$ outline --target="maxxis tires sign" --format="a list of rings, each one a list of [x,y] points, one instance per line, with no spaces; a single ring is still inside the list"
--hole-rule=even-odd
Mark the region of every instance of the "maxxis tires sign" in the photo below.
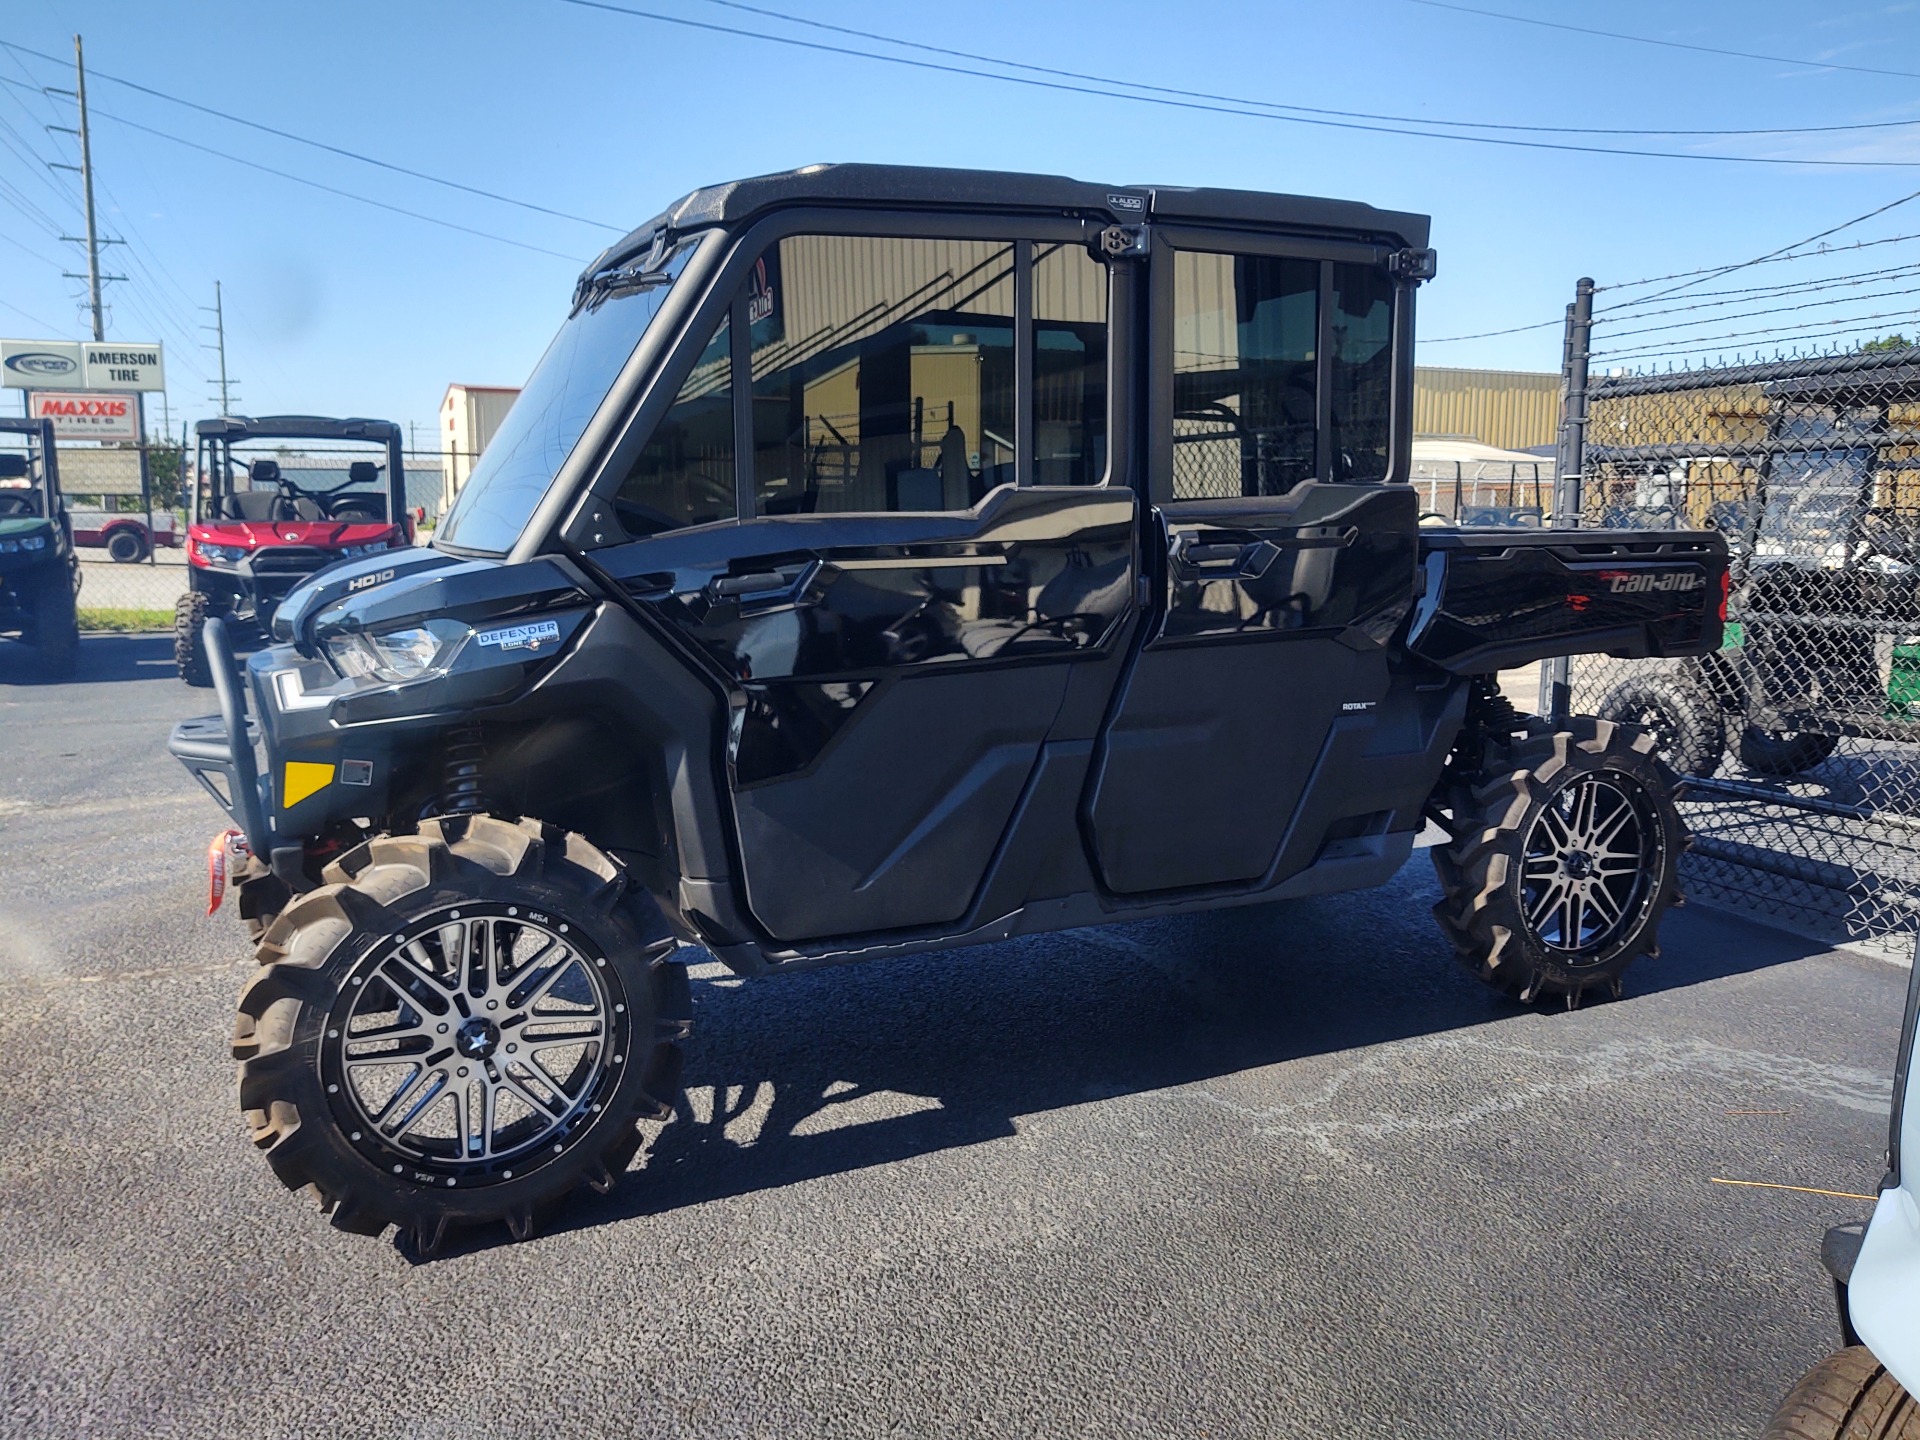
[[[137,441],[140,437],[136,397],[123,394],[56,390],[31,392],[28,397],[29,417],[52,419],[56,436],[62,439],[80,439],[110,441]]]

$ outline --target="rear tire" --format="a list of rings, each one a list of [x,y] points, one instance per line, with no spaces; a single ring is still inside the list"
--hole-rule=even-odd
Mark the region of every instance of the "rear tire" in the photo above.
[[[1608,987],[1617,993],[1624,970],[1640,955],[1657,953],[1657,926],[1670,906],[1678,903],[1677,862],[1686,840],[1667,774],[1655,757],[1652,735],[1593,717],[1575,716],[1564,731],[1528,736],[1505,748],[1505,769],[1448,796],[1455,840],[1432,851],[1444,894],[1434,913],[1460,961],[1482,981],[1527,1003],[1550,994],[1563,994],[1571,1008],[1586,991]]]
[[[147,548],[140,535],[132,529],[122,527],[112,532],[108,538],[106,547],[110,558],[116,563],[136,563],[146,558]]]
[[[1831,1356],[1806,1375],[1782,1403],[1761,1440],[1920,1440],[1920,1407],[1864,1346],[1854,1346]]]
[[[1831,756],[1838,744],[1838,736],[1821,732],[1775,732],[1749,725],[1741,732],[1737,751],[1743,764],[1755,773],[1778,778],[1795,776],[1813,768]]]
[[[670,958],[676,944],[645,893],[629,890],[625,871],[580,837],[534,821],[475,816],[429,820],[415,836],[377,836],[326,868],[322,887],[295,898],[269,926],[257,952],[261,967],[241,995],[234,1042],[242,1104],[257,1144],[284,1185],[314,1190],[336,1227],[370,1235],[396,1224],[419,1253],[436,1250],[448,1228],[504,1220],[516,1240],[532,1234],[538,1217],[583,1183],[609,1190],[638,1152],[637,1120],[667,1120],[679,1089],[680,1047],[690,1020],[685,969]]]
[[[1726,751],[1726,722],[1718,704],[1707,690],[1677,675],[1643,674],[1627,678],[1607,691],[1595,707],[1595,714],[1602,719],[1638,726],[1654,735],[1657,756],[1677,775],[1704,778],[1715,774]]]
[[[208,596],[200,592],[190,592],[179,597],[175,604],[174,655],[179,675],[183,682],[192,687],[207,688],[213,684],[210,662],[205,646],[203,630],[210,608]]]

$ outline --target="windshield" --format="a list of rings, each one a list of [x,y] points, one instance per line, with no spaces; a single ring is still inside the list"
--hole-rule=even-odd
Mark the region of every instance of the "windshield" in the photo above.
[[[502,554],[516,542],[542,497],[666,299],[674,279],[682,272],[698,241],[681,241],[648,273],[658,281],[589,292],[584,304],[563,325],[480,458],[442,525],[437,539],[453,547]]]

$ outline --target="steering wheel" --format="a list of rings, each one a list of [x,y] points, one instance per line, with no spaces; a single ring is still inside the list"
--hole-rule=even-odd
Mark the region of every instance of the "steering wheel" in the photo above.
[[[14,515],[37,516],[38,511],[29,492],[18,492],[0,491],[0,516]]]

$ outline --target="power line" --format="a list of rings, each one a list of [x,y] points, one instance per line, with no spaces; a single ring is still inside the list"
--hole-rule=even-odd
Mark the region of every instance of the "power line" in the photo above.
[[[1696,278],[1648,296],[1639,297],[1623,303],[1634,305],[1646,304],[1691,289],[1694,285],[1770,261],[1790,257],[1789,253],[1798,250],[1920,198],[1920,191],[1915,191],[1807,237],[1748,260],[1700,272]],[[1617,305],[1609,309],[1623,308]]]
[[[392,172],[530,211],[619,233],[631,228],[562,211],[414,169],[210,107],[167,91],[93,69],[89,76],[235,124]],[[58,58],[24,45],[0,40],[1,47],[60,64]]]
[[[92,115],[233,163],[360,203],[452,230],[552,257],[577,263],[580,258],[392,204],[243,158],[129,119],[92,108]],[[0,75],[0,84],[26,88],[19,83]]]
[[[1451,343],[1460,341],[1509,335],[1533,331],[1561,325],[1565,322],[1561,318],[1491,331],[1441,337],[1418,337],[1418,343],[1423,344]]]
[[[710,4],[827,32],[934,54],[997,65],[1016,70],[1188,98],[1293,113],[1390,122],[1436,127],[1548,134],[1715,137],[1789,135],[1906,128],[1920,125],[1920,119],[1809,126],[1705,129],[1554,126],[1456,120],[1301,106],[1231,95],[1178,88],[1030,63],[904,39],[878,32],[827,22],[738,0],[706,0]]]
[[[1509,22],[1658,47],[1773,63],[1901,78],[1920,79],[1920,73],[1894,69],[1853,65],[1836,62],[1765,54],[1612,31],[1473,7],[1444,0],[1409,0],[1414,4]]]
[[[601,0],[562,0],[571,5],[714,33],[754,39],[815,52],[848,56],[915,69],[987,79],[1003,83],[1198,112],[1330,128],[1534,150],[1723,163],[1834,168],[1920,168],[1920,161],[1800,159],[1586,145],[1485,135],[1444,133],[1400,126],[1269,111],[1213,102],[1201,98],[1183,99],[1171,95],[1125,93],[1092,85],[1015,75],[813,41],[640,9]]]

